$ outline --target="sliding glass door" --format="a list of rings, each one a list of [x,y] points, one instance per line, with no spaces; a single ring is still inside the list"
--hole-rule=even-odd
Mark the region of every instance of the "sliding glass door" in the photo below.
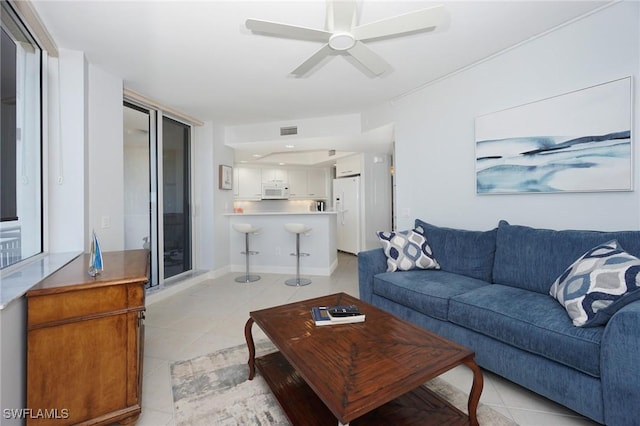
[[[190,206],[191,202],[190,179],[190,126],[184,124],[164,116],[162,126],[162,149],[163,183],[162,187],[164,262],[164,279],[169,278],[184,272],[191,270],[191,221]]]
[[[132,103],[124,102],[124,158],[125,206],[124,218],[125,226],[125,249],[146,248],[150,250],[150,263],[151,269],[150,286],[157,286],[163,283],[165,279],[177,276],[192,269],[190,149],[191,126],[163,116],[161,112]]]

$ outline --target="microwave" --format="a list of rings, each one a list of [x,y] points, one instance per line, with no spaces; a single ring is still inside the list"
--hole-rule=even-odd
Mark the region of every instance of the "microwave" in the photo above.
[[[264,200],[273,199],[289,199],[289,190],[288,185],[283,183],[277,184],[262,184],[262,194],[261,198]]]

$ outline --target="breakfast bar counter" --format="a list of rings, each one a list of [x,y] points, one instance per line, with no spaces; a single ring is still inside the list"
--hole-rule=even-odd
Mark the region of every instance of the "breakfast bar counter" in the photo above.
[[[284,228],[284,223],[301,223],[313,228],[307,235],[300,235],[300,251],[310,255],[301,258],[300,267],[301,275],[312,275],[329,276],[337,266],[336,229],[336,213],[332,211],[309,212],[264,212],[230,213],[225,214],[229,219],[230,249],[230,261],[232,272],[243,272],[245,268],[245,257],[242,253],[245,249],[245,243],[244,234],[238,232],[233,229],[233,224],[246,223],[261,229],[259,233],[249,236],[250,250],[260,252],[249,257],[251,273],[266,273],[295,274],[296,257],[289,255],[295,251],[296,236]]]

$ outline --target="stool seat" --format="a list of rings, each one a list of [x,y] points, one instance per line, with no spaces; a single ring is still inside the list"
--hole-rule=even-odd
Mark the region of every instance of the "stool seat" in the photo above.
[[[261,229],[253,226],[253,225],[246,223],[235,223],[232,225],[234,229],[235,230],[242,233],[250,233],[252,234],[257,232]]]
[[[247,283],[256,281],[260,279],[260,275],[253,275],[249,273],[249,256],[258,254],[258,251],[253,251],[249,250],[249,234],[255,234],[259,232],[260,228],[255,227],[248,223],[235,223],[231,226],[237,231],[245,234],[245,251],[240,253],[245,255],[245,274],[234,279],[236,282]]]
[[[312,228],[305,224],[299,223],[285,223],[284,226],[286,230],[292,233],[300,234],[301,233],[305,233],[311,232]]]
[[[302,286],[310,284],[311,280],[307,278],[300,278],[300,256],[309,256],[309,253],[304,253],[300,252],[300,235],[303,234],[307,235],[312,229],[310,226],[302,223],[285,223],[284,227],[287,231],[296,235],[296,249],[295,253],[291,253],[291,255],[296,257],[296,278],[286,279],[285,284],[291,286]]]

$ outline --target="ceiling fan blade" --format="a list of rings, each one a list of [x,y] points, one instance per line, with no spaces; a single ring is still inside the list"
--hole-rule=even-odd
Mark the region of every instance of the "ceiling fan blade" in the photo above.
[[[332,34],[329,32],[315,29],[292,25],[253,19],[247,19],[245,23],[246,27],[253,32],[266,34],[276,36],[290,38],[313,41],[327,42]]]
[[[367,47],[364,43],[357,41],[353,47],[347,51],[359,62],[377,76],[382,74],[387,71],[391,70],[391,66],[377,54]]]
[[[302,77],[306,74],[328,56],[329,56],[332,51],[328,44],[326,44],[311,56],[307,59],[299,66],[294,70],[290,73],[298,77]]]
[[[332,32],[339,31],[349,32],[354,25],[354,21],[356,12],[356,4],[355,0],[327,0],[327,29]]]
[[[442,5],[430,8],[422,9],[393,17],[358,26],[352,29],[351,34],[358,40],[365,40],[398,35],[421,30],[432,30],[436,27],[443,21],[445,11]]]

